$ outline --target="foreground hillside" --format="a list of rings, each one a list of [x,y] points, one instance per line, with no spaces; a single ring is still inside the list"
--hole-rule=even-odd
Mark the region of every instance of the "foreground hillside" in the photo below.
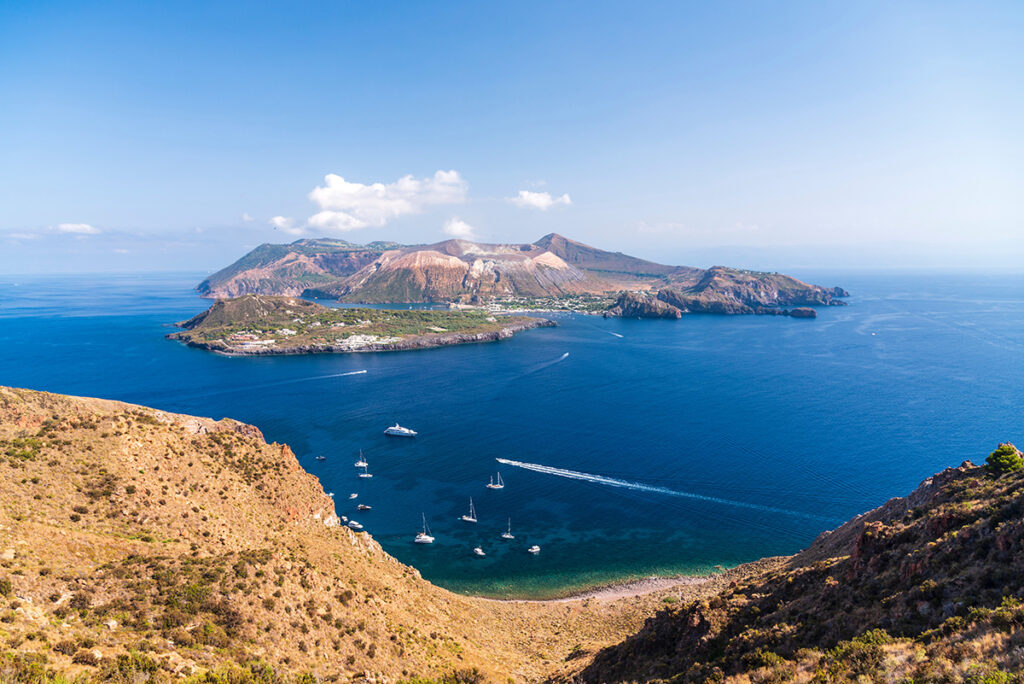
[[[138,683],[214,671],[232,682],[284,682],[305,672],[331,681],[398,681],[420,676],[462,681],[537,681],[636,631],[661,599],[659,594],[626,600],[559,603],[498,602],[459,596],[434,586],[384,552],[370,536],[339,526],[332,501],[285,445],[267,444],[256,428],[236,422],[170,414],[133,405],[0,387],[0,680],[44,682],[57,673],[94,679]],[[722,578],[686,589],[694,595],[708,594],[729,580]]]
[[[999,475],[967,463],[934,476],[906,498],[896,499],[818,538],[813,545],[778,568],[736,584],[715,597],[682,604],[651,619],[638,634],[599,654],[579,675],[584,682],[654,681],[821,682],[984,682],[994,684],[1019,680],[1024,668],[1024,474],[1021,455],[1008,445],[998,451],[1013,471]]]
[[[552,233],[531,244],[481,244],[457,239],[430,245],[406,246],[389,243],[358,245],[338,240],[300,240],[288,245],[263,245],[206,279],[197,288],[204,297],[236,297],[247,294],[325,297],[369,303],[434,302],[577,298],[581,296],[601,296],[616,316],[614,301],[617,292],[645,292],[679,313],[765,313],[779,307],[838,305],[847,293],[840,288],[826,288],[805,283],[787,276],[721,267],[706,269],[664,265],[586,245]]]
[[[267,444],[257,429],[237,422],[177,415],[115,402],[0,387],[0,681],[42,683],[65,677],[144,684],[191,676],[192,682],[384,681],[506,682],[549,681],[920,682],[1012,682],[1024,666],[1024,458],[1011,446],[1002,446],[992,458],[993,470],[966,464],[932,477],[907,498],[892,501],[821,536],[806,550],[788,559],[770,559],[700,582],[676,585],[644,596],[559,602],[502,602],[459,596],[434,586],[382,551],[370,536],[339,526],[332,501],[285,445]]]
[[[218,300],[206,311],[176,325],[184,330],[166,336],[191,346],[233,355],[252,355],[314,353],[336,353],[409,350],[504,339],[524,330],[555,325],[553,321],[527,316],[493,316],[478,310],[435,311],[429,310],[392,310],[361,308],[329,308],[303,299],[258,295],[246,295],[235,299]]]

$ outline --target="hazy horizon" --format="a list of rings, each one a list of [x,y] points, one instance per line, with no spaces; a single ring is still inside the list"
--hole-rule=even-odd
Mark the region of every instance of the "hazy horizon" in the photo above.
[[[457,236],[485,242],[532,242],[548,232],[664,263],[779,270],[819,268],[1024,269],[1024,132],[1021,128],[1024,7],[1016,3],[834,2],[679,4],[548,3],[323,5],[302,2],[276,7],[188,2],[166,6],[44,2],[0,7],[0,141],[6,178],[0,186],[0,273],[215,271],[259,244],[315,237],[422,244]]]

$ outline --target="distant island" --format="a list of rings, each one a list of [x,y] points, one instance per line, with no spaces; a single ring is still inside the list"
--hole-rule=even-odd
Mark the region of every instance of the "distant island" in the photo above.
[[[207,311],[175,325],[185,330],[167,335],[169,339],[179,340],[192,347],[233,355],[266,355],[392,351],[419,349],[504,339],[525,330],[556,325],[553,321],[530,316],[492,315],[482,310],[390,310],[366,308],[329,308],[316,303],[292,297],[253,295],[246,295],[237,298],[217,300]]]
[[[488,306],[511,310],[567,310],[626,317],[677,318],[689,313],[790,315],[811,318],[816,314],[807,307],[843,305],[848,293],[841,288],[812,285],[782,274],[716,266],[707,269],[664,265],[615,252],[608,252],[552,233],[531,244],[484,244],[455,239],[429,245],[408,246],[386,241],[360,245],[334,239],[302,239],[289,244],[263,244],[200,283],[197,289],[203,297],[228,298],[251,294],[323,298],[358,303],[386,303],[439,302],[468,306]]]

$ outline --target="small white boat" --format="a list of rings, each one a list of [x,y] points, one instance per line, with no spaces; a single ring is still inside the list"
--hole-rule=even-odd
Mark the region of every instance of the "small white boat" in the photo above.
[[[491,478],[489,483],[486,487],[493,490],[499,490],[504,488],[504,483],[501,476],[500,471],[497,474],[497,481],[495,482],[493,477]]]
[[[352,493],[349,495],[349,499],[352,500],[357,498],[358,497],[358,493]]]
[[[347,516],[341,516],[341,521],[347,523],[349,519],[348,520]]]
[[[332,498],[334,497],[334,493],[329,491],[328,496]]]
[[[360,457],[358,461],[354,463],[354,467],[360,468],[364,468],[368,466],[368,465],[363,456],[362,450],[360,450]]]
[[[395,425],[386,429],[384,433],[391,436],[410,437],[415,437],[418,433],[411,429],[403,427],[396,423]]]
[[[483,551],[481,547],[474,547],[473,549],[473,553],[477,556],[482,557],[486,555],[484,551]]]
[[[315,457],[315,460],[320,461],[325,461],[326,459],[326,457],[322,455],[319,455]]]
[[[364,462],[363,471],[363,472],[358,474],[358,477],[363,478],[371,478],[374,476],[368,472],[367,466]]]
[[[354,520],[350,520],[347,524],[348,527],[354,530],[363,530],[363,525]]]
[[[422,514],[423,524],[423,531],[417,534],[414,540],[415,543],[422,544],[431,544],[434,542],[434,538],[430,533],[429,527],[427,525],[425,519],[425,514]]]
[[[509,517],[507,531],[501,534],[501,538],[508,540],[514,539],[515,537],[511,532],[510,519]]]
[[[476,513],[472,498],[470,498],[469,510],[468,514],[461,516],[461,520],[468,522],[474,523],[478,522]]]
[[[527,549],[529,553],[534,555],[539,554],[541,550],[540,546],[536,545],[531,546]]]
[[[371,510],[372,506],[364,504],[360,504],[357,506],[357,510],[362,511],[367,511]]]

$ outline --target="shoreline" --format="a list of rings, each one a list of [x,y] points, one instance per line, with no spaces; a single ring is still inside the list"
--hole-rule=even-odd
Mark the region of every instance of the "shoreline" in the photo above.
[[[566,595],[547,598],[497,598],[475,595],[465,595],[480,600],[502,603],[520,603],[557,604],[591,600],[614,601],[651,595],[662,591],[684,587],[692,588],[723,581],[730,581],[734,578],[760,572],[773,567],[791,558],[791,556],[768,556],[735,566],[701,575],[676,574],[672,575],[653,575],[631,578],[599,584],[574,590]]]
[[[312,345],[298,345],[287,347],[268,347],[245,349],[231,346],[220,340],[206,342],[192,339],[188,330],[167,334],[166,338],[180,342],[189,347],[231,357],[305,355],[310,354],[343,354],[421,350],[466,344],[494,342],[508,339],[521,332],[546,327],[557,327],[557,322],[534,316],[521,316],[517,320],[496,330],[474,333],[433,333],[409,337],[393,342],[370,342],[359,347],[352,347],[344,344]]]

